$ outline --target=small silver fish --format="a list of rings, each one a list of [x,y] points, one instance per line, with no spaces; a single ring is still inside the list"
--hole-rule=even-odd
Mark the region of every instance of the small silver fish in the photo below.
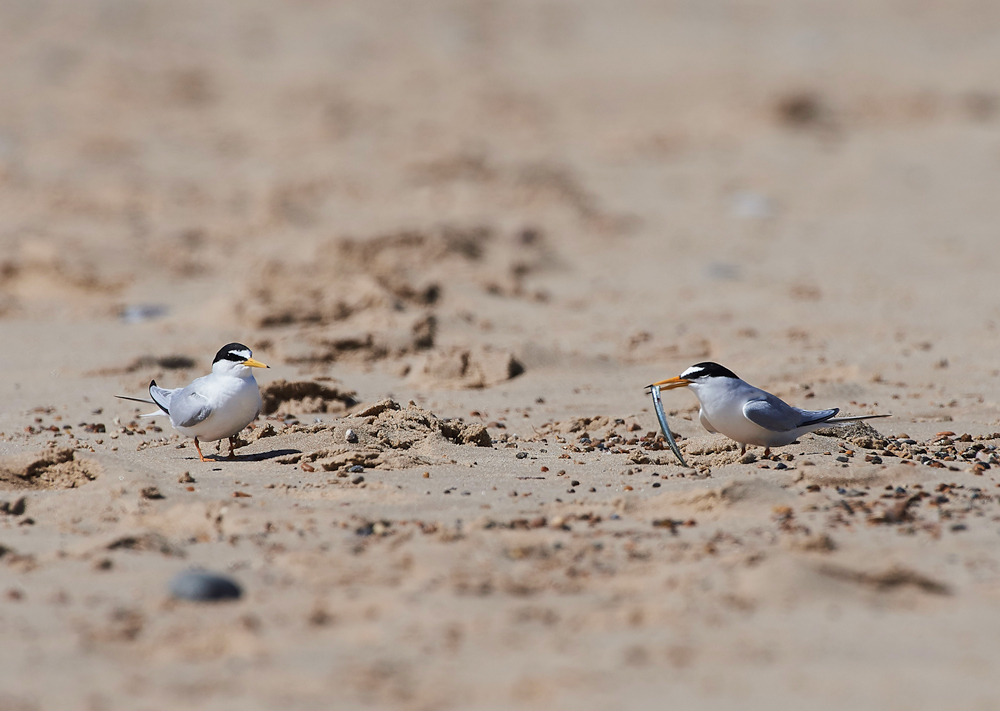
[[[664,413],[662,401],[660,394],[660,387],[657,385],[650,385],[649,390],[652,397],[655,412],[661,429],[671,449],[683,467],[689,468],[671,432]]]

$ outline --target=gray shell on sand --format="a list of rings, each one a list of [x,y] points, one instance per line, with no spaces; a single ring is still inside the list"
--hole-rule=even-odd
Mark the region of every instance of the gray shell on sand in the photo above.
[[[241,588],[235,581],[228,577],[200,570],[186,570],[174,577],[169,586],[171,594],[177,598],[194,601],[212,601],[238,599],[242,594]]]

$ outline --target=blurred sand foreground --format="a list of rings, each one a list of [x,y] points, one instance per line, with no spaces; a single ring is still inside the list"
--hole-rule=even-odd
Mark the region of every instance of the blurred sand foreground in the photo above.
[[[1000,704],[1000,483],[1000,290],[996,287],[1000,162],[1000,5],[981,2],[521,2],[3,0],[0,20],[0,710],[262,709],[997,708]],[[727,439],[703,431],[691,393],[664,393],[693,470],[685,470],[646,436],[657,428],[642,386],[710,358],[798,405],[895,415],[849,437],[807,436],[771,461],[739,462]],[[273,368],[258,375],[268,404],[235,461],[197,462],[192,445],[113,394],[142,395],[150,379],[174,387],[207,372],[216,349],[240,340]],[[203,605],[170,599],[168,581],[193,565],[232,575],[245,590],[241,601]]]

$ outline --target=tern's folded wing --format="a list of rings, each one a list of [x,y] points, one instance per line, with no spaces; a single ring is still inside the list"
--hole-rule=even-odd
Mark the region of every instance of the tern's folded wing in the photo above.
[[[173,425],[179,427],[190,427],[208,418],[212,413],[212,409],[207,399],[189,386],[175,393],[170,400],[170,417]]]
[[[170,414],[170,402],[172,397],[177,390],[162,388],[156,385],[155,380],[150,382],[149,393],[151,397],[151,401],[159,407],[165,413]]]
[[[827,422],[839,412],[839,407],[825,410],[818,411],[798,410],[801,417],[801,421],[798,426],[807,426]]]
[[[744,416],[753,423],[767,430],[774,432],[787,432],[812,423],[826,419],[836,414],[836,410],[817,412],[804,412],[792,407],[775,397],[771,399],[760,399],[748,401],[743,408]]]

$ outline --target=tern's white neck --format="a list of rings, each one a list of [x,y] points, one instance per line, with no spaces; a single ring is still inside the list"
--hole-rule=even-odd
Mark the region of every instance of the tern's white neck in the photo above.
[[[212,369],[213,374],[221,376],[244,378],[253,378],[253,373],[251,368],[239,363],[232,361],[223,359],[214,363]]]
[[[745,382],[739,379],[719,377],[712,378],[704,378],[691,383],[688,387],[703,405],[707,402],[712,402],[740,395],[747,386]]]

